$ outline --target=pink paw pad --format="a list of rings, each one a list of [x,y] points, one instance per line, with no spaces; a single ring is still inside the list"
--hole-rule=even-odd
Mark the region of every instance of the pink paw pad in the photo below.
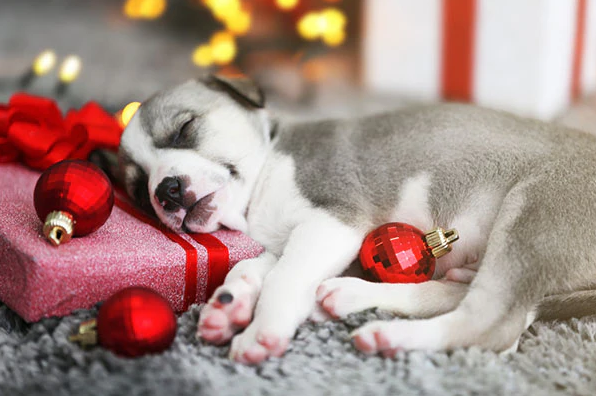
[[[317,296],[317,301],[331,317],[336,318],[336,319],[340,317],[336,310],[337,300],[336,294],[337,290],[328,290],[325,286],[321,285],[317,290],[316,294]]]
[[[359,332],[353,336],[354,346],[363,353],[370,354],[380,353],[382,356],[390,358],[394,357],[401,348],[392,346],[391,340],[384,331],[380,330]]]
[[[376,352],[374,340],[364,334],[356,334],[353,338],[354,346],[359,350],[364,353],[369,354]]]
[[[283,338],[268,334],[259,334],[248,347],[247,345],[244,350],[240,350],[234,347],[234,343],[232,343],[231,358],[243,364],[258,364],[270,357],[279,357],[283,355],[289,344],[289,339]],[[241,333],[238,337],[242,337]]]
[[[236,333],[246,327],[249,323],[252,317],[252,312],[254,304],[254,299],[248,292],[235,297],[230,292],[224,291],[216,294],[202,309],[198,325],[197,336],[208,342],[215,344],[227,343]]]

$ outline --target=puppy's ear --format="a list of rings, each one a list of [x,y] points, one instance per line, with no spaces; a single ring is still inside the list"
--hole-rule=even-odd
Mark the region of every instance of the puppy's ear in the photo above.
[[[117,153],[110,150],[102,149],[96,149],[89,154],[88,160],[96,165],[105,172],[109,179],[115,184],[121,184],[119,168],[118,161],[118,157]]]
[[[211,80],[214,84],[223,89],[236,99],[250,106],[258,108],[264,108],[265,104],[265,99],[263,91],[258,87],[254,81],[247,77],[243,76],[231,76],[217,75],[211,75]]]

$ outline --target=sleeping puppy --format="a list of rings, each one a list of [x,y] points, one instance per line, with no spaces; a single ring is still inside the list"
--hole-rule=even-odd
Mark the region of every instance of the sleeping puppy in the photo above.
[[[543,317],[570,316],[569,306],[590,312],[596,275],[596,261],[591,250],[596,232],[596,177],[596,138],[580,132],[469,105],[449,104],[413,108],[350,120],[334,120],[287,124],[266,113],[262,92],[248,80],[214,76],[203,80],[194,80],[158,94],[144,102],[122,135],[119,167],[129,195],[174,231],[208,233],[224,227],[245,232],[266,248],[261,256],[238,263],[201,311],[197,335],[207,342],[219,344],[231,341],[230,357],[244,363],[256,363],[284,353],[298,326],[309,317],[341,317],[373,306],[414,319],[371,322],[352,333],[355,346],[363,352],[391,356],[401,349],[445,350],[475,345],[497,351],[515,349],[520,335],[537,316]],[[438,259],[433,280],[418,284],[386,284],[339,276],[355,260],[366,233],[387,222],[405,222],[425,231],[437,226],[457,229],[461,238],[450,254]]]

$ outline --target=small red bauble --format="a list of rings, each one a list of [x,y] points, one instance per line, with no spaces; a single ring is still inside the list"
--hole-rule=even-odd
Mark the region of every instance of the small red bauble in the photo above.
[[[97,334],[99,344],[121,356],[134,357],[149,353],[156,353],[161,352],[169,347],[174,339],[177,327],[176,317],[170,305],[166,299],[151,289],[143,287],[129,287],[111,296],[100,308],[97,319]]]
[[[93,232],[105,223],[112,211],[114,200],[113,188],[108,178],[102,170],[91,162],[80,160],[64,160],[53,165],[43,172],[36,184],[34,194],[34,204],[38,216],[44,224],[43,231],[48,240],[55,246],[68,241],[73,236],[83,236]]]
[[[151,289],[144,287],[129,287],[119,291],[106,300],[100,308],[97,318],[81,323],[78,333],[69,337],[70,341],[79,342],[83,347],[98,344],[118,355],[126,357],[137,357],[145,354],[162,352],[170,346],[174,340],[177,328],[176,316],[167,300],[159,294]]]
[[[447,253],[451,250],[450,244],[459,238],[456,230],[445,231],[439,228],[425,234],[415,227],[404,223],[388,223],[376,229],[366,236],[360,251],[360,260],[366,276],[369,280],[392,283],[418,283],[432,279],[435,267],[435,259]]]

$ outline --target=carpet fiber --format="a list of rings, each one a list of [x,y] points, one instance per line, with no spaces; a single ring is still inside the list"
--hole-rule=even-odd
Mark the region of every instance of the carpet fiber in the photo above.
[[[348,337],[349,332],[367,320],[390,317],[385,313],[369,311],[355,315],[342,322],[308,323],[301,326],[284,357],[272,359],[258,366],[248,367],[230,361],[227,357],[228,346],[218,347],[203,344],[195,339],[196,323],[200,310],[197,305],[178,319],[178,332],[173,345],[162,354],[130,359],[120,358],[99,347],[84,351],[66,339],[75,330],[81,321],[94,316],[95,310],[81,311],[64,318],[51,318],[29,325],[4,306],[0,306],[0,395],[170,395],[351,395],[548,395],[596,395],[596,316],[557,323],[535,323],[524,335],[518,353],[499,355],[474,348],[447,353],[402,352],[394,359],[363,355],[353,348]]]

